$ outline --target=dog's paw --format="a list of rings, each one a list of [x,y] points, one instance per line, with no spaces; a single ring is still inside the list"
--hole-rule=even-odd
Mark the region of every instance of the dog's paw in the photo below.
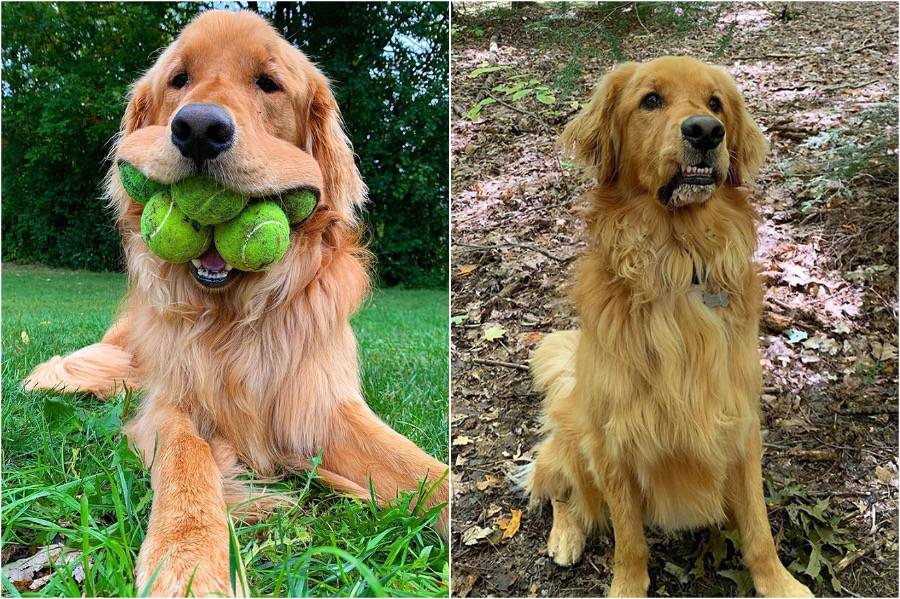
[[[177,537],[150,533],[142,545],[136,565],[136,593],[154,597],[184,597],[188,595],[198,597],[218,596],[222,597],[245,596],[247,591],[239,584],[237,589],[232,589],[227,528],[223,539],[221,535],[181,535]]]
[[[649,575],[645,572],[641,575],[627,575],[616,572],[614,572],[613,578],[608,597],[646,597],[649,584]]]
[[[570,525],[563,527],[554,522],[548,541],[548,553],[557,565],[568,567],[580,561],[584,551],[586,539],[584,533],[579,528]]]
[[[136,573],[137,593],[146,593],[152,597],[182,597],[186,596],[203,597],[218,596],[223,597],[244,596],[244,591],[239,585],[237,589],[231,589],[229,566],[227,561],[213,559],[208,555],[201,555],[181,551],[176,547],[160,560],[155,560],[152,556],[138,561]]]
[[[188,556],[179,555],[174,559],[162,560],[159,570],[143,567],[139,562],[136,577],[136,585],[138,593],[153,597],[180,597],[189,596],[202,597],[219,596],[223,597],[242,596],[241,589],[235,594],[231,588],[228,568],[216,567],[201,559],[195,560]]]
[[[780,597],[787,598],[814,597],[810,589],[798,581],[785,570],[776,578],[763,581],[755,581],[756,588],[760,595],[766,597]]]

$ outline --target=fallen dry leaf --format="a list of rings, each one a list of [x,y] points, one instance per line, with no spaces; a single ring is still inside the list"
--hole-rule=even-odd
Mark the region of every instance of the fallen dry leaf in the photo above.
[[[898,468],[892,463],[888,463],[886,467],[876,466],[875,473],[878,480],[884,484],[896,487],[898,483]]]
[[[543,339],[544,334],[539,332],[530,332],[524,337],[523,343],[526,348],[529,348],[535,345]]]
[[[507,330],[497,325],[494,325],[485,330],[483,337],[488,341],[493,341],[502,337],[506,334]]]
[[[473,526],[464,532],[462,536],[463,543],[466,545],[474,545],[486,538],[493,532],[493,528],[485,528],[477,526]]]
[[[490,488],[495,486],[503,482],[498,478],[489,474],[485,474],[484,479],[476,483],[476,488],[483,491]]]
[[[454,586],[454,596],[461,598],[466,598],[472,589],[479,576],[478,574],[472,573],[474,574],[469,574],[462,578],[460,583]],[[453,580],[456,580],[455,576]]]
[[[63,562],[70,564],[80,558],[82,554],[80,551],[69,549],[61,544],[54,544],[38,550],[33,556],[3,566],[2,572],[18,590],[37,590],[44,586],[53,575],[53,571],[43,576],[35,576],[41,571],[51,567],[51,561],[58,568],[62,568]],[[72,575],[78,583],[84,579],[83,564],[79,564],[72,569]]]
[[[779,332],[784,331],[790,327],[792,323],[792,319],[777,313],[772,312],[768,312],[763,315],[763,323],[768,329]]]
[[[511,512],[511,517],[508,519],[505,518],[498,521],[498,527],[504,531],[501,540],[506,540],[513,537],[519,529],[522,512],[521,510],[513,509]]]
[[[478,265],[472,264],[468,264],[470,265],[464,265],[459,268],[458,271],[459,274],[466,274],[470,273],[475,270],[476,270],[477,266]]]
[[[462,435],[455,437],[451,445],[458,446],[462,446],[467,445],[472,443],[472,439],[467,436]]]
[[[898,349],[890,343],[883,344],[873,339],[870,343],[872,350],[872,355],[876,361],[896,361],[898,358]]]

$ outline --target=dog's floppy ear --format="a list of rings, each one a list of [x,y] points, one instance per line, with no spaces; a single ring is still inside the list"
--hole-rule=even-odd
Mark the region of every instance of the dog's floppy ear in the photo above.
[[[726,103],[726,142],[730,157],[730,165],[728,175],[728,183],[734,186],[752,186],[765,159],[768,151],[768,144],[759,127],[747,111],[744,99],[739,92],[733,78],[722,68],[721,73],[728,80],[724,86]]]
[[[580,163],[587,167],[591,175],[601,184],[609,183],[615,180],[617,172],[618,154],[621,143],[621,134],[615,118],[617,102],[625,86],[637,68],[637,63],[624,63],[601,80],[587,108],[580,113],[566,128],[562,134],[560,143],[566,156],[573,156]]]
[[[156,108],[152,93],[152,72],[148,72],[132,86],[129,94],[127,107],[121,123],[121,131],[126,135],[151,124]]]
[[[298,118],[302,119],[300,130],[304,132],[305,139],[301,144],[317,161],[322,171],[324,183],[323,194],[334,210],[341,214],[348,222],[355,223],[357,219],[357,209],[365,202],[367,190],[362,180],[354,160],[352,145],[344,130],[340,111],[327,78],[309,62],[310,68],[306,71],[309,77],[307,110],[299,110]]]

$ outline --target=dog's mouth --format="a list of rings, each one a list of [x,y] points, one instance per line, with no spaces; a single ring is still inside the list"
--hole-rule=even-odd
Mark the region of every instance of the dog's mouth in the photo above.
[[[709,200],[715,188],[717,181],[717,173],[713,167],[704,162],[684,167],[677,172],[668,183],[659,188],[657,195],[660,202],[665,206],[675,208],[693,204],[704,203]]]
[[[240,275],[244,271],[227,262],[216,249],[215,243],[212,243],[209,248],[200,256],[188,262],[188,267],[191,274],[198,283],[207,289],[217,289],[225,287]],[[291,232],[297,230],[305,224],[315,211],[318,205],[320,193],[318,188],[307,186],[299,186],[287,190],[264,195],[260,197],[251,199],[251,203],[265,201],[280,203],[284,196],[308,190],[314,194],[315,200],[311,210],[293,214],[293,221],[290,225]]]
[[[680,173],[681,177],[681,185],[689,185],[702,186],[715,184],[715,179],[713,176],[713,168],[705,163],[701,163],[695,166],[688,166]]]
[[[188,264],[190,272],[199,284],[209,289],[222,288],[238,277],[242,272],[226,262],[212,244],[209,249],[198,258],[191,260]]]

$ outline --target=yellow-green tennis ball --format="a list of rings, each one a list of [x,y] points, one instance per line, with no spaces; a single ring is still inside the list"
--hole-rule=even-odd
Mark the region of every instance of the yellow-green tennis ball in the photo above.
[[[198,223],[187,216],[175,205],[169,192],[164,190],[153,196],[145,206],[141,219],[141,236],[152,252],[164,260],[174,263],[184,263],[200,256],[209,248],[212,240],[212,228]]]
[[[282,199],[281,203],[289,223],[293,225],[300,223],[312,214],[318,202],[318,196],[312,190],[302,190],[289,194]]]
[[[266,270],[278,261],[285,253],[289,244],[290,228],[287,218],[282,210],[275,202],[268,201],[250,205],[234,219],[216,226],[214,234],[215,246],[222,258],[232,266],[243,271],[259,271]]]
[[[153,195],[167,189],[166,185],[153,181],[148,178],[138,169],[130,163],[122,161],[118,164],[120,180],[127,194],[138,203],[145,205]]]
[[[172,184],[172,196],[177,206],[187,215],[202,224],[215,225],[235,218],[247,205],[249,198],[225,187],[211,179],[199,176],[194,176]]]

